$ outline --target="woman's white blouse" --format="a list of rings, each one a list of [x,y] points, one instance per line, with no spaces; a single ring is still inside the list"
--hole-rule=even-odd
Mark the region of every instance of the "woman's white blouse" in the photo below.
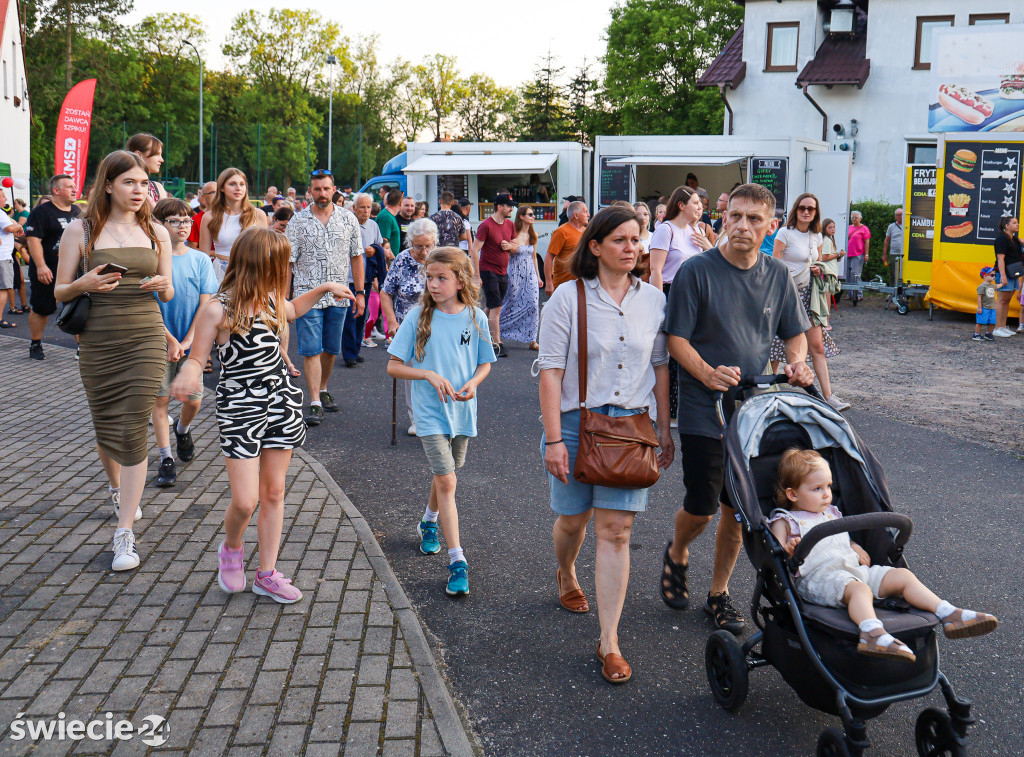
[[[588,380],[586,407],[591,408],[609,404],[631,409],[649,407],[652,418],[657,416],[654,395],[655,376],[654,367],[668,363],[666,335],[662,329],[666,305],[665,295],[654,287],[635,278],[620,305],[616,304],[596,278],[584,281],[588,324]],[[577,288],[574,280],[559,286],[543,309],[539,335],[538,369],[563,369],[564,373],[561,388],[560,412],[568,412],[579,408]]]

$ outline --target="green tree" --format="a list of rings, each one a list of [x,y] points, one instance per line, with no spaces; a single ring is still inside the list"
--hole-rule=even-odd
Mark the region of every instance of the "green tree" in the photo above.
[[[523,103],[520,113],[519,136],[522,141],[560,141],[570,139],[573,133],[573,129],[567,110],[567,106],[559,80],[564,71],[550,51],[535,72],[536,79],[525,84],[523,90]]]
[[[414,77],[419,95],[429,106],[435,140],[439,141],[442,136],[442,124],[452,116],[458,104],[465,94],[458,71],[456,57],[438,53],[424,58],[422,63],[414,67]]]
[[[696,81],[743,21],[743,8],[732,0],[626,0],[611,10],[612,19],[607,29],[607,48],[603,60],[606,69],[605,86],[608,98],[615,104],[623,133],[670,134],[715,133],[720,131],[722,108],[716,92],[694,88]]]
[[[521,106],[519,95],[511,88],[499,87],[491,77],[481,74],[472,74],[462,83],[464,94],[455,109],[456,127],[459,133],[459,138],[468,141],[502,141],[514,138],[517,114]]]
[[[416,141],[418,137],[431,123],[431,115],[428,103],[424,99],[415,72],[414,66],[398,57],[392,65],[388,76],[383,86],[386,93],[381,102],[383,116],[385,121],[390,127],[394,142]]]
[[[69,90],[73,83],[73,68],[72,64],[74,44],[77,39],[83,36],[94,36],[97,30],[108,31],[116,25],[116,20],[120,15],[130,12],[133,6],[132,0],[52,0],[48,2],[36,0],[32,4],[37,12],[42,15],[55,30],[59,29],[64,42],[65,86]]]

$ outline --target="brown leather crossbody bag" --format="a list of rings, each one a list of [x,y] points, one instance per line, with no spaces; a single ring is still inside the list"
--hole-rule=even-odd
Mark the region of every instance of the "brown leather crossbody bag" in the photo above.
[[[623,417],[613,417],[591,412],[585,406],[587,391],[587,320],[584,281],[577,279],[578,307],[578,335],[580,428],[578,449],[573,472],[574,478],[581,483],[617,488],[639,489],[649,487],[656,483],[660,475],[656,450],[659,444],[653,423],[647,410],[639,414]]]

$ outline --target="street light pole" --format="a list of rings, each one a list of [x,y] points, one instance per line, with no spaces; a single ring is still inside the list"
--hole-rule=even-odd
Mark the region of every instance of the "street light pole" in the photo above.
[[[330,68],[329,106],[329,127],[328,150],[328,161],[327,166],[328,170],[332,170],[332,150],[333,128],[333,69],[337,61],[336,55],[328,55],[326,61]]]
[[[203,184],[204,164],[204,157],[203,159],[204,147],[203,112],[203,62],[200,53],[193,43],[185,39],[183,44],[188,45],[196,53],[199,66],[199,174],[198,178],[199,188],[201,190]]]

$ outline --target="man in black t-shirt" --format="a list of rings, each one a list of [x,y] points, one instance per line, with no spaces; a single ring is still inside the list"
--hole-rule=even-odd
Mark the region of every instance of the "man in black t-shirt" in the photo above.
[[[29,324],[31,339],[29,357],[40,360],[45,358],[41,343],[48,316],[56,312],[56,301],[54,297],[54,282],[57,269],[59,244],[64,230],[79,214],[79,208],[74,205],[76,187],[74,179],[64,174],[54,176],[49,183],[52,201],[38,206],[32,210],[25,224],[26,239],[30,254],[29,279],[31,286]]]
[[[814,377],[806,363],[807,347],[805,332],[811,327],[783,261],[759,253],[760,245],[774,226],[775,198],[760,185],[746,184],[732,191],[726,211],[726,243],[687,260],[676,274],[668,297],[666,323],[669,353],[680,363],[678,426],[685,492],[683,506],[676,515],[673,539],[665,549],[661,589],[663,600],[674,609],[683,609],[690,603],[686,576],[690,546],[721,507],[711,588],[703,607],[719,628],[739,635],[746,625],[728,595],[728,582],[741,548],[741,530],[725,489],[722,432],[715,410],[714,393],[727,392],[725,405],[741,377],[761,374],[768,361],[773,336],[784,341],[787,359],[785,371],[792,385],[809,386]]]

